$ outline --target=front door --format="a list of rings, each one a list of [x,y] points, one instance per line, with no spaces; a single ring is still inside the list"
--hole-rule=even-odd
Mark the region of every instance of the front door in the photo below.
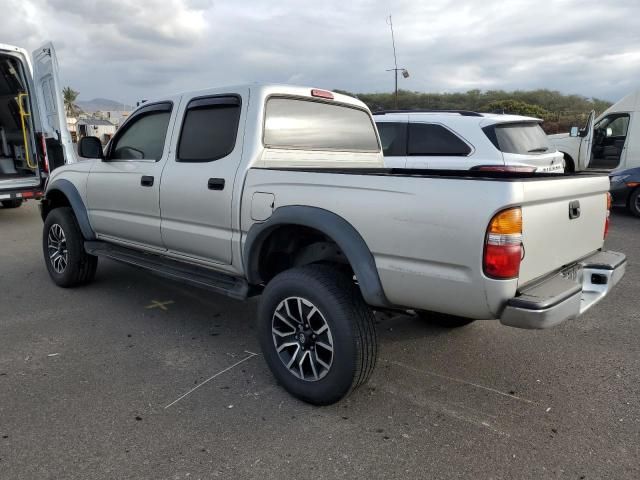
[[[242,136],[237,133],[249,97],[245,95],[223,95],[184,98],[179,117],[183,119],[179,134],[174,138],[172,152],[162,176],[160,191],[160,206],[162,213],[162,238],[165,246],[172,253],[203,262],[230,265],[232,260],[232,205],[234,182],[242,154]]]
[[[169,153],[169,139],[175,115],[179,101],[179,96],[175,100],[151,104],[137,110],[121,127],[108,145],[104,161],[96,161],[90,172],[87,186],[88,214],[93,228],[99,238],[139,246],[156,249],[164,249],[160,232],[160,215],[159,198],[161,173]]]
[[[618,167],[625,147],[630,119],[630,113],[613,113],[603,118],[594,125],[594,138],[592,148],[592,154],[589,166],[591,168],[613,169]]]
[[[591,157],[591,150],[593,142],[594,132],[594,125],[595,111],[591,111],[585,126],[581,131],[581,138],[578,162],[580,171],[581,170],[588,168]]]

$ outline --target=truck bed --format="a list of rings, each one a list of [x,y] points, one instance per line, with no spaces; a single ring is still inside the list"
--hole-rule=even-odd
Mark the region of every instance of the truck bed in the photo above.
[[[505,305],[505,300],[517,295],[518,289],[539,278],[558,271],[601,248],[606,210],[606,193],[610,185],[606,176],[588,173],[566,174],[388,169],[253,168],[248,171],[244,199],[251,199],[255,192],[269,192],[275,195],[274,209],[286,205],[307,205],[327,209],[343,217],[362,235],[374,257],[386,296],[392,304],[476,318],[498,318]],[[484,275],[482,262],[486,231],[491,218],[499,211],[512,206],[522,207],[525,256],[521,264],[520,277],[512,280],[493,280]],[[251,202],[243,201],[241,216],[242,229],[245,233],[251,224]],[[569,222],[569,201],[578,200],[582,206],[581,218]]]
[[[266,168],[256,167],[256,169],[318,173],[328,173],[350,175],[384,176],[422,178],[440,178],[497,181],[529,181],[558,180],[579,177],[606,177],[609,172],[603,170],[566,173],[522,172],[511,172],[468,170],[419,169],[389,168],[320,168],[298,167],[272,167]]]

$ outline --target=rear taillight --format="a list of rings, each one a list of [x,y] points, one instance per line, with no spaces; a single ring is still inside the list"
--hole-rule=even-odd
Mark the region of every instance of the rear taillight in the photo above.
[[[610,224],[610,212],[612,200],[611,194],[607,192],[607,201],[606,199],[607,204],[607,208],[605,221],[603,239],[607,239],[606,238],[609,232]]]
[[[484,274],[489,277],[497,279],[510,279],[518,276],[522,255],[522,213],[519,206],[501,211],[493,217],[487,230],[484,252],[483,263]]]
[[[43,133],[41,133],[40,138],[41,142],[41,146],[43,154],[43,165],[44,171],[48,173],[50,169],[49,166],[48,156],[47,151],[46,141],[45,137]]]
[[[482,171],[499,172],[504,172],[527,173],[532,173],[536,171],[536,167],[524,166],[518,166],[496,165],[483,165],[481,166],[474,167],[474,170]]]

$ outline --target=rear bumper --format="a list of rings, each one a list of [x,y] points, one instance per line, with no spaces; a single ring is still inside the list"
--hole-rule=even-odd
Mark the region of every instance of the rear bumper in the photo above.
[[[626,268],[626,257],[622,253],[607,251],[600,251],[582,260],[570,268],[525,288],[521,291],[520,295],[509,300],[500,318],[502,324],[519,328],[540,329],[552,327],[566,320],[578,317],[606,296],[624,275]]]
[[[44,194],[41,188],[36,189],[12,190],[0,191],[0,201],[11,200],[16,200],[41,199]]]

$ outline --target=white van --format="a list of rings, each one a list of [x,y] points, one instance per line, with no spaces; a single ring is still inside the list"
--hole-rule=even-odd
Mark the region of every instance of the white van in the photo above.
[[[53,45],[48,43],[34,51],[31,56],[22,48],[0,43],[0,202],[4,208],[17,208],[27,199],[41,197],[46,179],[50,171],[57,167],[76,160],[70,135],[67,128],[60,83],[58,77],[58,67]]]
[[[640,166],[640,121],[634,118],[640,114],[640,89],[633,93],[626,96],[594,119],[596,113],[592,111],[584,128],[572,127],[570,133],[549,135],[549,142],[563,153],[567,171],[579,171],[589,169],[607,170],[620,169],[626,169]]]

